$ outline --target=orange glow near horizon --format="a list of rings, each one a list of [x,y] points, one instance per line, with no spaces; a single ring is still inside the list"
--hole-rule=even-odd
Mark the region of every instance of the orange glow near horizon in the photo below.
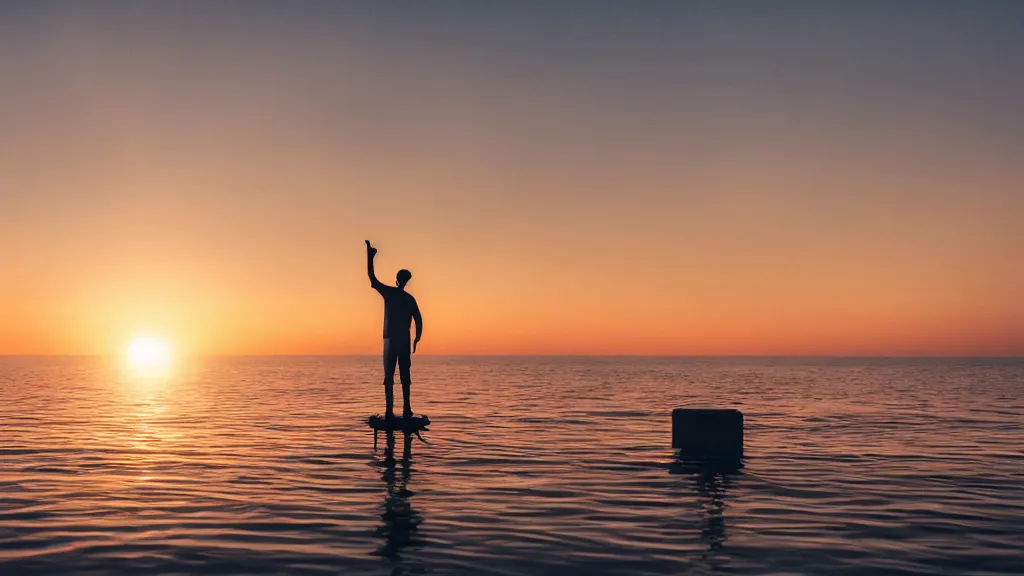
[[[770,27],[733,13],[721,38],[710,24],[687,34],[642,35],[628,26],[620,43],[518,30],[506,19],[483,22],[478,30],[435,22],[403,28],[390,19],[342,18],[326,7],[271,15],[239,4],[236,10],[185,18],[148,7],[105,16],[102,10],[56,10],[0,26],[0,76],[5,77],[0,202],[0,354],[120,354],[134,334],[161,334],[182,354],[378,354],[383,303],[365,278],[364,238],[378,245],[377,276],[391,283],[398,268],[408,268],[425,321],[422,354],[917,355],[1024,355],[1024,144],[1006,122],[1017,106],[1006,72],[980,70],[988,44],[944,44],[946,34],[915,37],[902,19],[871,28],[860,13],[835,20],[854,32],[819,36],[800,19]],[[857,26],[894,37],[865,47]],[[876,44],[887,49],[878,58],[849,59]]]

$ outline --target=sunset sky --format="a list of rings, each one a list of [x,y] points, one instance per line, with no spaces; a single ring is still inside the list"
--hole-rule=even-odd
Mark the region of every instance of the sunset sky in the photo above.
[[[410,268],[425,324],[421,353],[1023,355],[1024,338],[1024,7],[1014,2],[591,2],[301,3],[271,2],[4,2],[0,11],[0,354],[113,354],[139,334],[159,334],[189,354],[379,353],[382,304],[365,277],[364,238],[379,247],[378,276],[391,283],[398,268]]]

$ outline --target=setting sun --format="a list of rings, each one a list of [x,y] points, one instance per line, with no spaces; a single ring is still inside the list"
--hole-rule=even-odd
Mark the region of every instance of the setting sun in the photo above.
[[[149,375],[155,375],[164,374],[171,368],[173,357],[171,345],[165,340],[155,337],[141,336],[133,339],[129,345],[126,356],[127,364],[131,370]]]

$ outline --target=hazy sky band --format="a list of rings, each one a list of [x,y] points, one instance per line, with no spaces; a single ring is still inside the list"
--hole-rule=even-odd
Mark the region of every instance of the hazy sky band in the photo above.
[[[1024,11],[1015,2],[455,3],[13,3],[0,6],[0,154],[3,273],[0,295],[0,352],[109,352],[139,330],[161,332],[197,352],[367,352],[376,350],[380,307],[363,274],[362,239],[379,243],[381,278],[407,266],[426,321],[424,352],[1024,354],[1024,233],[1024,118]]]

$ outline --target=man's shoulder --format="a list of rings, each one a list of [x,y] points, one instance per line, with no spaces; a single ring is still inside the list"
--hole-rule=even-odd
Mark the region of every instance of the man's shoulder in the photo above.
[[[398,301],[402,302],[403,307],[414,308],[418,306],[416,300],[414,296],[408,292],[404,290],[400,290],[395,294],[394,298]]]

